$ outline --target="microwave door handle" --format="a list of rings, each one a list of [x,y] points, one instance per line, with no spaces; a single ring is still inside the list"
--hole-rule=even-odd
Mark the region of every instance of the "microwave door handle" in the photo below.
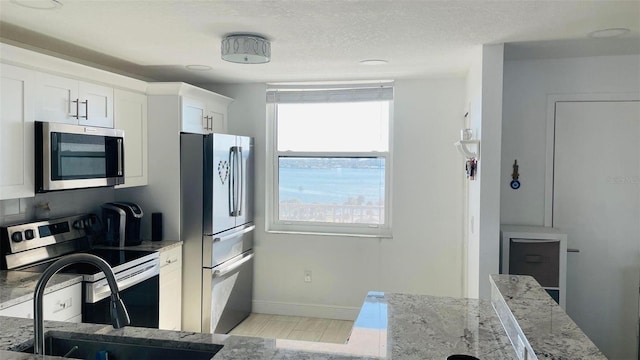
[[[117,142],[117,155],[118,159],[117,168],[117,175],[119,176],[123,176],[123,166],[124,158],[123,143],[123,139],[118,137]]]

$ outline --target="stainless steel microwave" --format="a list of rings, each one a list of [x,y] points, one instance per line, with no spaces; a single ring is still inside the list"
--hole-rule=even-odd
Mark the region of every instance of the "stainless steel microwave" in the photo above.
[[[35,121],[35,158],[36,192],[43,192],[83,188],[112,186],[124,183],[124,130]]]

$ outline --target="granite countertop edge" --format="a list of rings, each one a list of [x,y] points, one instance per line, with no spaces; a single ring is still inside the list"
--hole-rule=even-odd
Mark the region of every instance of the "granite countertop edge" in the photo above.
[[[35,286],[36,286],[41,274],[36,273],[12,270],[0,270],[0,311],[8,308],[28,301],[33,299]],[[58,290],[80,283],[82,280],[82,275],[66,274],[57,273],[51,278],[45,288],[45,295]],[[8,279],[9,277],[14,279]]]

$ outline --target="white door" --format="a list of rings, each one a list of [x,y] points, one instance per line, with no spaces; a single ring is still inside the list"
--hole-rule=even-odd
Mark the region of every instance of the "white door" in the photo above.
[[[609,359],[637,359],[638,304],[640,265],[640,101],[606,101],[583,102],[556,102],[553,204],[553,226],[568,234],[568,247],[580,250],[567,254],[567,312]]]

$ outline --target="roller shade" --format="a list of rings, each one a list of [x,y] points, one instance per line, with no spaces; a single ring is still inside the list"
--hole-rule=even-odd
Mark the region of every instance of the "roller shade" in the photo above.
[[[267,88],[267,103],[324,103],[347,102],[382,101],[389,101],[393,100],[393,82],[382,83],[361,85],[337,86],[329,87],[325,86],[321,87],[315,86],[304,87],[298,86],[275,86]]]

